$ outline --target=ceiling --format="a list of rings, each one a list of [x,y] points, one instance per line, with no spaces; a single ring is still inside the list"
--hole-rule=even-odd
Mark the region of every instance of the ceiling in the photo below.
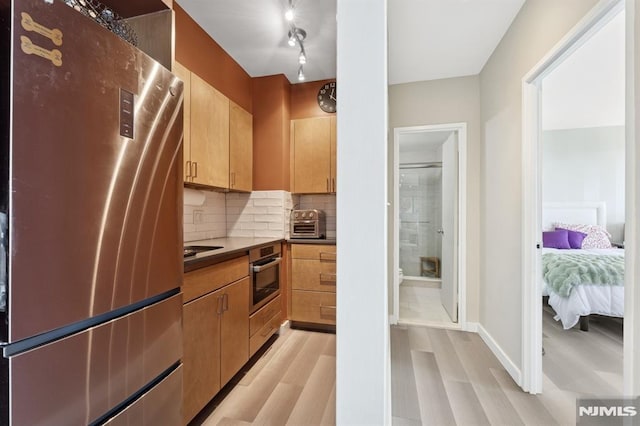
[[[479,74],[481,70],[517,14],[525,0],[396,0],[388,2],[389,57],[389,84],[395,84]]]
[[[394,0],[388,2],[389,60],[389,84],[403,83],[478,74],[517,14],[525,0]],[[298,83],[297,74],[299,49],[287,46],[288,26],[283,16],[289,0],[177,0],[180,5],[226,52],[232,56],[251,77],[279,74],[285,74],[291,83]],[[308,59],[304,69],[307,81],[336,78],[336,0],[293,0],[296,11],[295,25],[306,30],[307,38],[304,43]]]
[[[180,0],[176,2],[252,77],[280,74],[284,74],[291,83],[298,83],[298,56],[300,51],[298,47],[291,47],[287,45],[289,26],[283,17],[289,0]],[[295,14],[294,22],[296,26],[305,30],[308,34],[304,44],[308,62],[304,65],[305,81],[312,81],[336,78],[336,0],[294,0]]]

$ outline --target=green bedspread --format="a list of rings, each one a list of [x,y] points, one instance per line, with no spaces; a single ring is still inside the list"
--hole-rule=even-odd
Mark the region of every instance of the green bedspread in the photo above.
[[[548,286],[555,292],[561,296],[568,297],[572,289],[576,286],[582,284],[609,285],[624,286],[624,256],[610,255],[601,255],[566,253],[546,253],[542,255],[543,277]]]

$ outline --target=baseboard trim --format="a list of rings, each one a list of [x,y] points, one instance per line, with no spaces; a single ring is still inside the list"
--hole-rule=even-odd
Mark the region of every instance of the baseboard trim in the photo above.
[[[463,331],[478,333],[479,324],[475,322],[467,322],[463,327]]]
[[[495,340],[481,324],[477,324],[477,332],[485,343],[490,349],[510,375],[518,386],[522,387],[522,375],[521,371],[502,349]]]

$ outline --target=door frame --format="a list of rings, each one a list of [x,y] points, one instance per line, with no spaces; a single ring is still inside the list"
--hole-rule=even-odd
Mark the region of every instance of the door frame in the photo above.
[[[393,226],[393,269],[392,273],[393,287],[393,304],[390,319],[390,324],[398,324],[399,318],[399,213],[399,193],[397,189],[399,182],[399,144],[401,135],[418,132],[455,131],[458,135],[458,190],[457,199],[458,203],[457,232],[458,237],[456,242],[458,291],[458,322],[452,326],[447,326],[447,328],[468,330],[467,317],[466,276],[467,236],[467,122],[454,123],[401,127],[394,128],[393,159],[393,215],[394,219]]]
[[[522,79],[522,195],[522,286],[522,385],[523,390],[533,394],[542,393],[543,374],[542,361],[542,290],[538,284],[541,271],[542,202],[541,191],[542,187],[541,136],[541,82],[547,75],[604,26],[614,16],[624,8],[624,0],[600,0],[584,18],[543,57]],[[631,280],[627,274],[625,286],[625,294],[630,287]],[[626,185],[630,182],[631,170],[626,170]],[[628,348],[625,343],[624,355],[626,360]],[[626,224],[632,220],[627,211]]]

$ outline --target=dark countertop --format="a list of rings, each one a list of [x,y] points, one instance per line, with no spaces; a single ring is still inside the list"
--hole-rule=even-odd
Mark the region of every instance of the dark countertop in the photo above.
[[[336,239],[287,239],[286,241],[287,243],[296,244],[317,244],[332,245],[336,245]]]
[[[203,240],[185,242],[183,246],[222,246],[222,248],[198,253],[195,255],[184,258],[184,271],[188,272],[218,263],[247,254],[251,248],[282,241],[282,238],[262,238],[240,237],[225,237],[223,238],[218,238]]]

